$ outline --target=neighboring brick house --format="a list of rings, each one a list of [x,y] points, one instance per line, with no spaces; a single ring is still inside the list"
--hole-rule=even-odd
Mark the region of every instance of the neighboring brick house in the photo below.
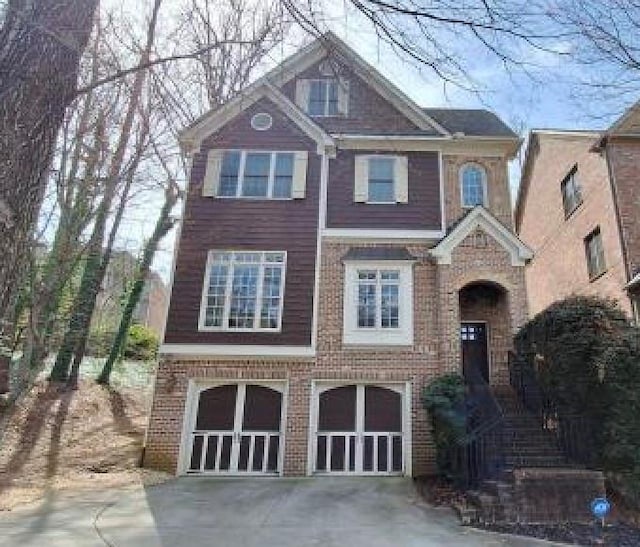
[[[492,113],[480,110],[422,109],[330,33],[297,53],[225,105],[207,114],[182,133],[181,142],[192,164],[175,260],[168,318],[145,449],[145,465],[183,474],[423,474],[434,470],[434,452],[421,399],[425,384],[440,374],[465,371],[468,377],[497,384],[507,383],[507,355],[513,333],[527,318],[523,267],[532,253],[514,234],[506,164],[519,149],[520,139]]]
[[[535,256],[526,269],[527,294],[530,313],[537,314],[555,301],[573,294],[595,295],[614,299],[629,316],[638,317],[638,300],[640,292],[640,192],[637,185],[640,175],[640,105],[635,105],[609,129],[603,132],[585,131],[537,130],[531,131],[516,208],[516,232],[533,249]]]

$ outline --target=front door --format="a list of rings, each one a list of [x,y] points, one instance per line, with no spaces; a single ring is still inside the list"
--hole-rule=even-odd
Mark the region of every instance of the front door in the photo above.
[[[404,441],[402,417],[402,388],[371,385],[347,385],[321,389],[318,398],[317,417],[317,426],[314,437],[314,472],[319,473],[346,474],[402,474],[404,470]]]
[[[193,474],[211,473],[236,474],[263,474],[277,473],[279,469],[281,446],[282,393],[278,390],[267,386],[248,383],[241,383],[217,386],[202,390],[199,395],[194,427],[190,433],[189,446],[188,473]]]
[[[489,382],[489,367],[487,345],[487,330],[486,323],[474,322],[461,323],[462,362],[463,364],[463,373],[466,381],[472,383]]]

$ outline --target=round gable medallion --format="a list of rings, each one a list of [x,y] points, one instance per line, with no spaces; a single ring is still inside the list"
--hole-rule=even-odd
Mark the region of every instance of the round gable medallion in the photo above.
[[[252,116],[251,121],[251,127],[258,131],[264,131],[270,129],[272,126],[273,120],[271,115],[267,113],[261,112]]]

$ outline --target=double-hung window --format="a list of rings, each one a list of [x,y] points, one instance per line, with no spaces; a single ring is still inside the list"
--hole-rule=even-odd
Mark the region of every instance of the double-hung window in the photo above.
[[[357,155],[355,159],[354,178],[354,201],[371,204],[385,204],[408,203],[408,156],[376,155]]]
[[[344,332],[344,342],[348,344],[387,345],[411,345],[413,340],[413,299],[412,262],[399,262],[374,264],[369,262],[345,262]]]
[[[263,331],[279,331],[281,325],[286,258],[286,252],[214,251],[210,251],[208,259],[200,321],[200,329],[205,330],[244,331],[248,330]]]
[[[574,166],[569,173],[561,183],[561,189],[565,218],[568,218],[571,214],[582,202],[582,197],[581,190],[577,176],[577,166]]]
[[[599,227],[596,227],[585,239],[585,248],[588,272],[589,277],[591,280],[596,278],[606,271],[605,259],[601,233]]]
[[[338,115],[339,111],[338,95],[339,91],[339,82],[335,79],[319,79],[309,81],[309,91],[307,111],[311,116],[334,116]]]
[[[234,151],[224,151],[220,173],[219,196],[231,197],[286,199],[292,197],[292,184],[294,172],[294,153],[290,152]]]

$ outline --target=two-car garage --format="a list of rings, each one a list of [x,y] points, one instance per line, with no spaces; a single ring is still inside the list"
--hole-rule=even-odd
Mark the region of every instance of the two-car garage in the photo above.
[[[180,469],[181,474],[264,475],[283,475],[286,448],[285,427],[288,412],[301,411],[293,404],[287,404],[288,381],[192,382],[189,388],[181,448]],[[387,383],[355,383],[332,381],[312,381],[310,390],[309,425],[310,435],[307,439],[307,474],[356,475],[410,475],[410,415],[409,386],[407,382]]]

